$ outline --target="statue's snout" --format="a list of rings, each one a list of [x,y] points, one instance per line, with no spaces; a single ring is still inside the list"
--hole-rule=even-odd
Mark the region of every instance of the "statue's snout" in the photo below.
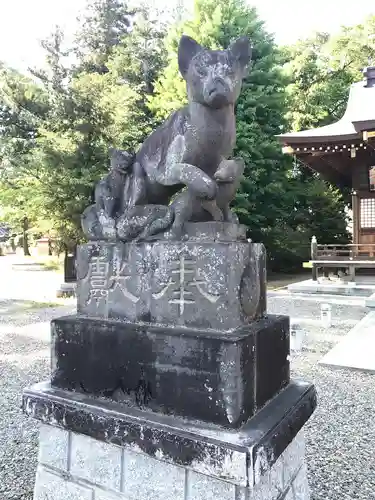
[[[207,84],[206,89],[206,99],[208,104],[216,106],[225,104],[228,102],[231,92],[229,86],[222,77],[215,77]]]

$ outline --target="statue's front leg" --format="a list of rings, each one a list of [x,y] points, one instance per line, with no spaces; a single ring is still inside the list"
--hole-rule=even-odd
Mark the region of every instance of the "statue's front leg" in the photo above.
[[[222,211],[223,215],[223,220],[224,222],[228,222],[236,224],[239,224],[239,219],[236,213],[232,211],[230,207],[229,206],[225,206]]]
[[[185,185],[194,196],[201,199],[212,200],[216,197],[217,187],[215,180],[211,179],[208,175],[196,166],[182,162],[167,165],[164,172],[156,178],[161,185],[169,186],[181,184]]]
[[[178,197],[173,204],[174,216],[174,221],[171,230],[174,238],[179,239],[183,232],[183,225],[190,220],[192,215],[194,203],[199,203],[203,201],[214,200],[217,193],[217,183],[204,172],[196,166],[182,162],[167,165],[163,174],[157,179],[159,183],[168,186],[176,185],[180,184],[185,185],[187,189]]]
[[[216,200],[206,200],[202,202],[202,208],[211,215],[213,221],[222,222],[226,220],[223,211],[217,204]]]

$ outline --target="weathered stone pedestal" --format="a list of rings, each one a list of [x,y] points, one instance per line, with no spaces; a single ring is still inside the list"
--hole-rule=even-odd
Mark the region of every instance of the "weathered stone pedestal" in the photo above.
[[[289,374],[289,321],[287,317],[266,315],[265,254],[263,246],[246,241],[243,228],[233,224],[202,223],[187,225],[186,240],[128,244],[101,242],[90,243],[78,249],[78,315],[55,319],[52,323],[52,380],[25,391],[23,400],[24,412],[42,422],[39,461],[34,500],[159,500],[309,500],[302,429],[317,404],[315,390],[311,384],[291,381]]]
[[[34,500],[150,500],[281,500],[305,500],[309,498],[304,457],[304,440],[301,429],[315,407],[315,392],[312,386],[302,383],[292,383],[238,431],[226,430],[219,426],[146,411],[110,401],[52,388],[49,384],[40,384],[24,392],[24,407],[27,414],[41,421],[39,462]]]

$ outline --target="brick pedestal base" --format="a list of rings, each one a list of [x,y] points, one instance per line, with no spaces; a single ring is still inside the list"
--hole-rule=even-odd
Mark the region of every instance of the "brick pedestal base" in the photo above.
[[[39,384],[24,392],[23,405],[25,413],[39,420],[41,424],[39,461],[34,500],[309,500],[304,457],[304,441],[301,431],[316,406],[316,394],[313,385],[300,382],[292,382],[242,427],[236,430],[200,421],[164,415],[114,402],[108,399],[86,396],[76,392],[55,389],[47,383]]]
[[[219,500],[309,500],[309,495],[304,457],[304,439],[301,431],[273,465],[271,469],[263,475],[256,478],[256,484],[251,487],[242,486],[206,475],[184,467],[171,464],[132,449],[102,442],[90,437],[81,435],[48,425],[41,425],[39,463],[35,488],[34,500]]]

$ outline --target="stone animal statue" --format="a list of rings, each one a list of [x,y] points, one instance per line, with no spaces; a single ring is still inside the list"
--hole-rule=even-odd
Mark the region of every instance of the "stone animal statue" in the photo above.
[[[235,144],[236,132],[234,107],[241,90],[242,82],[251,58],[251,48],[248,38],[241,38],[232,43],[228,49],[221,51],[205,49],[190,37],[184,35],[179,43],[178,57],[179,69],[186,82],[188,98],[188,105],[172,114],[169,119],[152,133],[145,141],[136,155],[131,174],[126,186],[125,203],[128,210],[138,205],[169,205],[171,197],[184,187],[188,190],[174,204],[173,211],[172,233],[179,239],[184,223],[192,218],[191,207],[197,202],[201,209],[203,201],[211,201],[206,220],[212,220],[212,214],[220,220],[231,219],[228,203],[223,200],[229,196],[219,194],[222,190],[217,183],[230,184],[224,177],[232,178],[231,169],[235,163],[224,163],[232,153]],[[148,219],[149,225],[158,226],[158,221]],[[155,231],[146,229],[146,233]],[[168,211],[167,217],[172,220]]]
[[[115,149],[111,149],[111,165],[110,172],[96,185],[95,192],[95,204],[88,207],[83,213],[81,219],[82,226],[84,233],[90,240],[97,239],[101,239],[116,240],[117,236],[116,229],[116,220],[123,212],[123,195],[125,183],[131,169],[134,159],[134,155],[124,151]]]

